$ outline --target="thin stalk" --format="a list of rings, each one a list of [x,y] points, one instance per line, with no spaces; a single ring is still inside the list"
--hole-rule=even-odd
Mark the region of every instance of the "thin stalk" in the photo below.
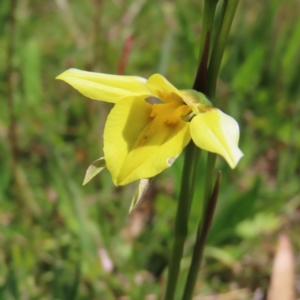
[[[192,295],[197,276],[198,270],[199,270],[203,252],[205,244],[206,235],[205,230],[209,231],[208,230],[209,228],[208,224],[206,224],[208,213],[211,204],[210,202],[212,195],[212,185],[214,174],[214,168],[216,159],[216,155],[212,153],[208,153],[207,159],[206,174],[204,192],[204,196],[202,210],[202,216],[197,229],[196,242],[193,253],[191,264],[189,271],[186,285],[183,299],[186,300],[191,299],[188,295]],[[217,178],[217,182],[215,188],[219,183]],[[205,238],[203,237],[205,233]],[[214,200],[217,201],[217,199]]]
[[[188,229],[188,220],[190,208],[191,196],[191,186],[193,170],[192,166],[193,166],[195,155],[197,150],[194,144],[190,142],[187,147],[185,153],[185,157],[182,176],[181,187],[178,203],[176,217],[175,221],[174,238],[173,246],[171,256],[168,273],[168,277],[166,293],[164,299],[169,300],[173,300],[175,295],[176,287],[179,273],[180,269],[180,263],[183,252],[184,244],[187,235]]]
[[[216,7],[218,0],[205,0],[204,5],[204,10],[203,17],[201,34],[199,50],[200,58],[202,57],[206,41],[207,35],[208,34],[211,36]]]
[[[215,95],[216,85],[222,59],[224,51],[227,41],[232,23],[236,10],[239,0],[224,0],[222,11],[223,14],[221,26],[219,32],[212,50],[208,71],[208,75],[207,96],[212,99],[213,99]]]
[[[187,281],[182,299],[183,300],[188,300],[192,299],[193,295],[194,286],[197,278],[198,271],[202,257],[206,239],[213,216],[217,201],[220,186],[221,176],[221,172],[219,171],[215,185],[212,193],[209,200],[204,219],[204,222],[200,222],[200,226],[198,228],[197,235],[198,237],[195,245],[192,259]]]
[[[103,32],[101,29],[101,20],[102,4],[102,0],[95,0],[93,1],[94,7],[94,15],[92,20],[93,22],[93,32],[92,36],[93,40],[92,43],[93,54],[90,68],[94,68],[98,66],[99,62],[101,61],[100,54],[101,52],[99,43],[101,32]]]
[[[188,230],[188,218],[194,193],[194,186],[196,182],[195,177],[197,167],[200,153],[192,141],[187,147],[185,154],[185,159],[182,177],[181,188],[175,222],[175,234],[171,257],[169,266],[167,287],[165,297],[166,300],[173,300],[175,294],[178,277],[180,269],[180,262],[182,257],[184,245]],[[209,42],[216,6],[218,0],[206,0],[205,3],[202,30],[203,33],[200,42],[200,56],[201,60],[198,69],[197,75],[193,87],[193,89],[203,92],[205,92],[206,86],[207,64],[209,53]]]
[[[202,151],[202,150],[194,146],[196,149],[195,157],[194,159],[192,175],[191,186],[191,193],[190,198],[193,199],[194,197],[195,188],[196,182],[198,178],[199,168],[199,163]],[[190,202],[190,209],[192,204],[192,199]]]
[[[214,176],[214,170],[216,159],[216,154],[212,153],[209,152],[207,157],[206,176],[205,182],[204,195],[203,212],[205,212],[209,199],[211,195],[213,178]]]
[[[202,26],[202,32],[200,42],[200,61],[198,69],[193,86],[193,89],[206,94],[207,84],[207,67],[209,58],[210,42],[211,39],[213,22],[216,8],[217,0],[209,1],[211,0],[205,0],[204,11]]]
[[[8,134],[8,139],[11,153],[12,161],[12,165],[13,171],[15,171],[15,167],[17,163],[18,155],[17,135],[16,130],[16,118],[14,110],[15,108],[14,101],[13,88],[14,90],[13,81],[13,57],[15,49],[14,41],[15,39],[15,13],[17,4],[17,0],[12,0],[10,3],[9,17],[8,30],[8,38],[7,57],[7,61],[6,72],[8,80],[7,81],[7,102],[9,119]]]
[[[212,192],[212,184],[214,173],[214,168],[216,159],[216,155],[212,153],[208,153],[206,173],[206,178],[203,203],[202,216],[201,220],[199,221],[196,242],[193,252],[193,256],[182,300],[188,300],[192,299],[194,287],[197,279],[197,274],[201,264],[202,256],[205,245],[206,238],[208,233],[217,199],[220,181],[220,173],[219,175],[213,193]],[[224,0],[223,4],[221,24],[218,30],[210,59],[207,76],[207,88],[206,93],[209,98],[213,99],[215,95],[216,85],[222,58],[235,12],[238,4],[238,0]]]

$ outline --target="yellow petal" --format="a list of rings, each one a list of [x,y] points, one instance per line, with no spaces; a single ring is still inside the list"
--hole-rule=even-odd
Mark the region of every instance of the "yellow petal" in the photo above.
[[[205,113],[201,113],[194,117],[191,122],[190,129],[192,138],[195,143],[198,147],[211,152],[216,153],[224,157],[226,161],[227,161],[231,168],[235,168],[240,159],[244,155],[238,147],[239,133],[239,126],[237,122],[231,117],[225,114],[221,111],[217,109],[212,109]]]
[[[69,69],[55,78],[64,81],[68,83],[76,89],[85,96],[92,99],[104,101],[114,103],[118,102],[122,98],[130,96],[138,96],[140,95],[151,96],[151,94],[145,85],[146,81],[144,78],[135,76],[128,76],[110,75],[106,74],[83,71],[76,69]]]
[[[113,180],[116,185],[124,185],[130,182],[140,179],[153,177],[170,166],[190,140],[189,123],[179,120],[177,123],[169,125],[163,123],[167,115],[161,114],[151,118],[152,105],[144,101],[143,97],[120,100],[111,111],[106,123],[104,134],[104,155],[108,169],[112,176]]]
[[[160,99],[165,102],[170,102],[174,101],[174,97],[178,96],[182,98],[180,91],[175,87],[165,78],[162,75],[158,74],[153,74],[148,80],[146,84],[150,91]],[[176,94],[175,96],[173,95]]]

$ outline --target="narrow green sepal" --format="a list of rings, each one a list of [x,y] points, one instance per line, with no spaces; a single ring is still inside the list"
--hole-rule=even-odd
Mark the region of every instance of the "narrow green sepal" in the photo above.
[[[88,182],[98,174],[106,167],[106,163],[104,157],[102,157],[91,163],[91,164],[88,168],[86,172],[85,177],[83,183],[83,185],[87,184]]]
[[[130,206],[129,213],[133,212],[132,211],[140,201],[144,195],[148,188],[150,184],[151,179],[147,178],[148,179],[142,179],[140,180],[138,188],[137,188],[133,198]]]

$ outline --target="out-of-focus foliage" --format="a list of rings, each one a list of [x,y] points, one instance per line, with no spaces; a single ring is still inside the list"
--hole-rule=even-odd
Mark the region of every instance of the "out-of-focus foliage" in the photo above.
[[[100,72],[148,76],[156,72],[162,73],[178,88],[191,88],[197,67],[202,8],[200,1],[163,1],[155,2],[142,0],[128,1],[117,0],[111,1],[66,1],[2,0],[0,14],[0,279],[0,299],[122,299],[158,299],[165,282],[165,269],[169,255],[182,161],[180,157],[171,168],[156,178],[145,200],[129,218],[128,212],[136,184],[122,188],[114,187],[106,170],[85,186],[81,187],[86,169],[91,162],[102,156],[102,135],[106,117],[112,106],[86,99],[67,85],[53,79],[61,72],[71,67]],[[250,299],[254,292],[265,292],[268,286],[273,253],[278,233],[284,230],[290,235],[295,250],[300,250],[299,229],[299,207],[300,137],[298,130],[300,123],[300,42],[300,3],[295,0],[285,1],[273,0],[269,1],[240,1],[223,61],[215,103],[239,121],[241,129],[241,148],[245,154],[236,170],[231,171],[220,158],[217,165],[224,173],[216,215],[208,239],[204,267],[196,292],[202,295],[246,288],[246,297],[237,299]],[[199,178],[199,187],[192,210],[190,230],[180,281],[183,285],[190,259],[196,225],[200,216],[201,184],[204,178]],[[299,254],[295,262],[299,272]],[[202,154],[202,164],[204,169],[205,158]],[[17,151],[13,155],[12,144]],[[15,21],[10,21],[13,13]]]

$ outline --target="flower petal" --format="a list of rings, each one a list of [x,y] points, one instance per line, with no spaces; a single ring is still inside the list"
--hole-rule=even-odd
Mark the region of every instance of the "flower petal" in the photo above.
[[[172,92],[173,93],[177,94],[180,98],[182,98],[181,93],[178,89],[171,84],[168,80],[161,75],[159,74],[153,74],[148,80],[146,84],[146,85],[152,93],[165,102],[170,102],[174,100],[172,96]]]
[[[118,102],[111,111],[106,123],[104,134],[104,156],[109,170],[116,185],[124,185],[128,183],[139,179],[152,177],[166,169],[171,165],[171,161],[179,155],[190,140],[189,123],[179,120],[176,124],[168,125],[164,124],[165,114],[160,114],[154,118],[150,116],[152,109],[152,105],[146,102],[143,97],[132,97]]]
[[[83,71],[76,69],[69,69],[63,73],[56,77],[56,78],[64,81],[68,83],[76,89],[85,96],[92,99],[97,100],[114,103],[125,97],[132,96],[145,95],[151,96],[151,94],[145,85],[146,79],[136,76],[128,76],[110,75],[106,74]]]
[[[242,151],[238,148],[239,132],[239,126],[237,122],[231,117],[225,114],[221,111],[217,109],[212,109],[207,112],[199,114],[192,119],[190,127],[191,135],[193,140],[198,147],[211,152],[216,153],[224,157],[226,161],[227,161],[231,168],[235,168],[238,162],[243,155]]]

